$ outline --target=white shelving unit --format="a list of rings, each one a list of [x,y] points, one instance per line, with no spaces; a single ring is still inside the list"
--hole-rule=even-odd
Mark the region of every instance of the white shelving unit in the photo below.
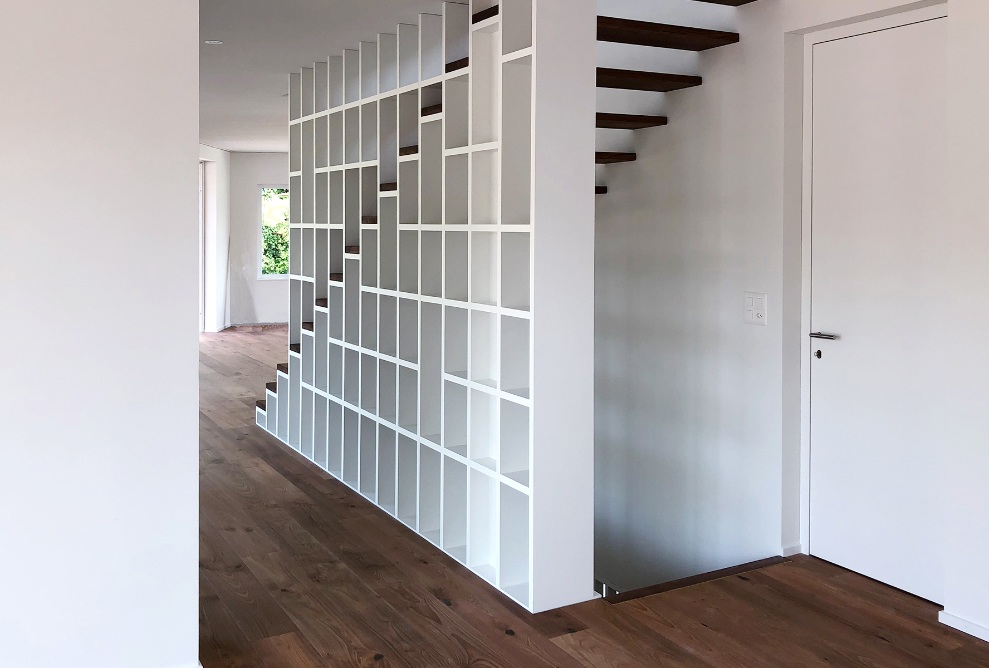
[[[290,76],[291,262],[290,355],[257,411],[257,424],[353,488],[532,612],[589,599],[592,595],[593,475],[593,123],[577,138],[536,131],[563,108],[594,113],[593,80],[578,59],[547,56],[543,71],[533,31],[539,17],[546,21],[546,50],[560,50],[566,39],[549,28],[551,20],[593,29],[594,2],[575,0],[476,0],[446,3],[442,15],[422,14],[418,25],[405,25]],[[567,81],[587,86],[586,94],[568,95]],[[555,162],[539,165],[538,151],[552,152]],[[540,188],[562,178],[569,186]]]

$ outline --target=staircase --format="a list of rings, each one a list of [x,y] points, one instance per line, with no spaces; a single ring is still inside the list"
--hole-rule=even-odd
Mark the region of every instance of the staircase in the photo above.
[[[605,109],[597,113],[598,147],[594,160],[599,167],[596,195],[608,194],[603,166],[636,161],[637,157],[630,144],[634,141],[628,132],[666,126],[669,122],[668,116],[641,112],[659,106],[661,97],[655,93],[672,93],[702,85],[704,79],[697,74],[674,73],[676,69],[700,68],[700,60],[678,52],[697,53],[734,44],[740,41],[739,33],[728,30],[688,26],[645,20],[640,16],[617,17],[602,15],[598,17],[599,66],[597,70],[598,106]],[[697,22],[730,23],[734,10],[729,8],[748,4],[756,0],[673,0],[668,4],[682,15],[696,15]],[[613,10],[627,15],[636,11],[636,4],[617,0],[599,0],[599,13],[604,14]],[[640,10],[651,16],[663,9],[660,2],[651,7],[640,2]],[[636,67],[616,67],[612,65],[635,62]],[[704,6],[721,5],[724,9]]]

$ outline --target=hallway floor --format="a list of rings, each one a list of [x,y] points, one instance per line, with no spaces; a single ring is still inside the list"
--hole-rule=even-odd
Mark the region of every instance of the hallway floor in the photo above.
[[[253,406],[275,374],[275,365],[288,359],[285,328],[235,330],[201,337],[200,657],[204,668],[330,668],[359,666],[529,668],[555,666],[603,668],[673,666],[721,667],[846,666],[985,668],[989,665],[989,646],[937,623],[938,607],[825,562],[808,557],[616,605],[599,600],[532,617],[453,560],[255,426]]]

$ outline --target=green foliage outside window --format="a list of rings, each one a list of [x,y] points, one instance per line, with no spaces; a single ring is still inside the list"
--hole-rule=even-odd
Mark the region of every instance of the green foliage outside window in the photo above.
[[[289,190],[281,188],[262,188],[262,237],[263,241],[262,270],[262,275],[287,275],[289,271]]]

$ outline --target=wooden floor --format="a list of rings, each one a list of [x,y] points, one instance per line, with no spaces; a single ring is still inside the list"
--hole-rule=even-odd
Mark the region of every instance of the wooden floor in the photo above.
[[[681,666],[848,666],[986,668],[989,664],[989,646],[937,624],[935,606],[824,562],[807,558],[619,604],[596,601],[533,617],[343,485],[336,482],[253,426],[255,400],[262,397],[263,384],[274,379],[274,364],[287,360],[284,329],[204,335],[201,347],[201,495],[200,650],[203,667],[326,668],[357,666],[447,667],[460,666],[528,668],[546,666],[630,667]]]

